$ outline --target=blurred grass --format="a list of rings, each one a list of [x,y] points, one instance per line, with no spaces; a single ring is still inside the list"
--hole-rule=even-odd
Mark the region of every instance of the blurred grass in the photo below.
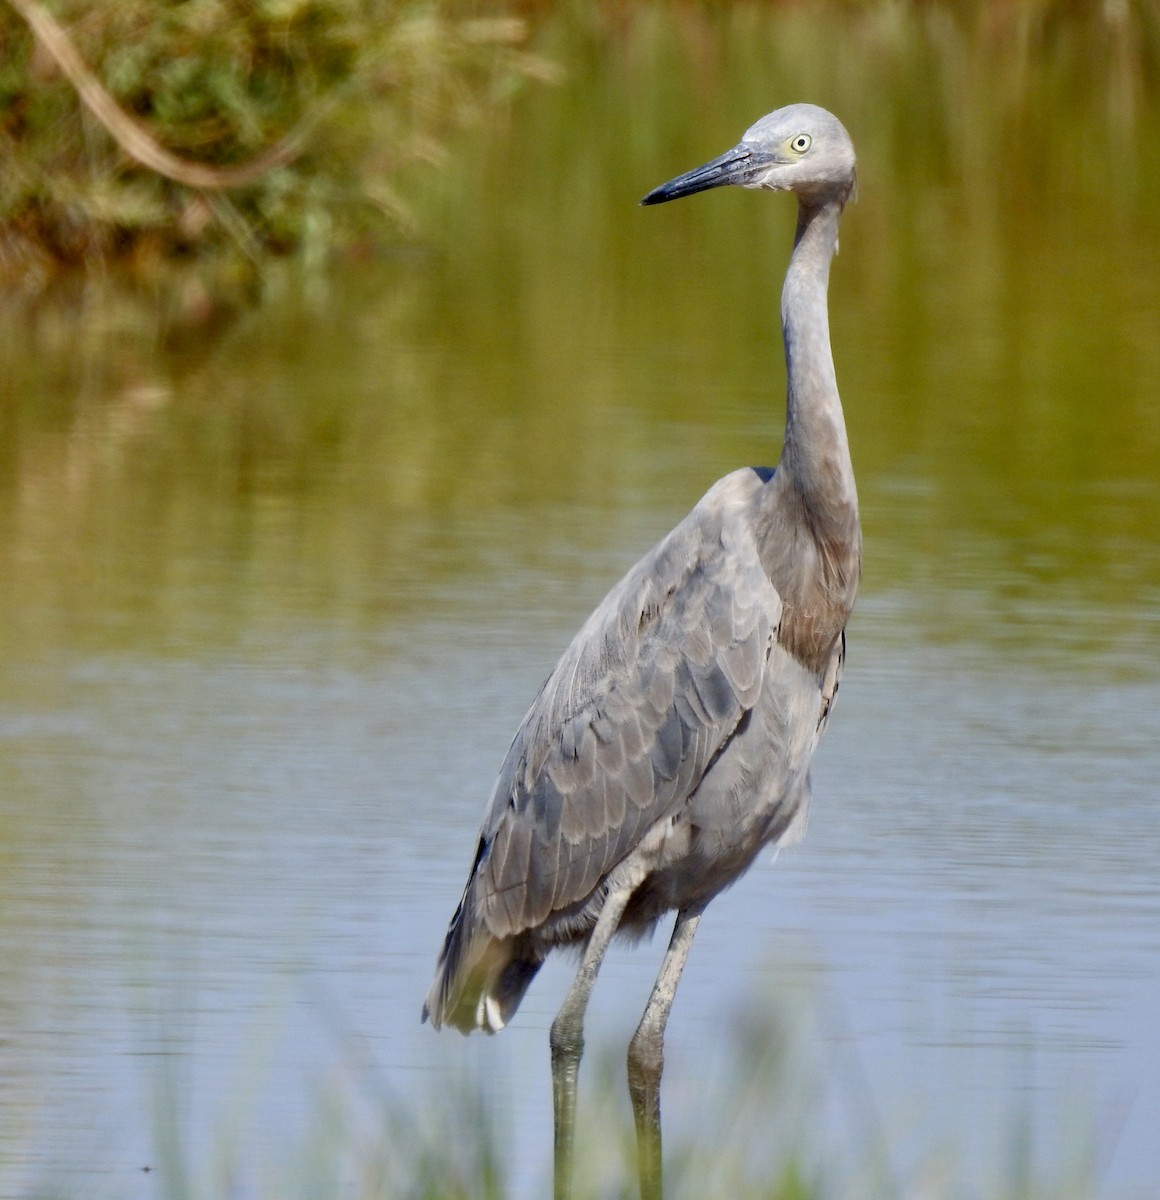
[[[915,1145],[915,1133],[881,1119],[869,1083],[847,1059],[857,1051],[820,1032],[816,996],[786,995],[757,998],[713,1028],[720,1048],[695,1080],[671,1065],[665,1080],[665,1196],[670,1200],[1096,1200],[1099,1189],[1089,1135],[1079,1130],[1054,1178],[1043,1178],[1029,1120],[1022,1120],[1017,1096],[997,1141],[1004,1149],[999,1163],[965,1162],[949,1145]],[[334,1068],[316,1087],[314,1113],[302,1135],[287,1145],[276,1132],[239,1144],[248,1115],[233,1104],[214,1144],[194,1146],[181,1096],[188,1085],[171,1062],[162,1067],[154,1132],[158,1200],[292,1200],[341,1196],[346,1200],[504,1200],[515,1193],[515,1174],[551,1190],[551,1141],[542,1146],[538,1162],[517,1164],[512,1159],[514,1135],[502,1122],[511,1105],[494,1082],[465,1067],[458,1038],[440,1071],[404,1093],[365,1052],[366,1037],[345,1027],[333,1030],[337,1047]],[[577,1200],[635,1200],[637,1192],[634,1133],[624,1077],[623,1047],[594,1046],[586,1056],[581,1071],[574,1195]],[[57,1200],[51,1183],[36,1194],[39,1200]]]
[[[269,256],[289,254],[315,265],[339,249],[371,249],[423,228],[417,171],[445,166],[465,148],[464,131],[483,128],[527,82],[560,79],[552,47],[564,39],[585,56],[630,54],[643,70],[635,90],[697,87],[710,111],[736,93],[731,76],[774,82],[778,95],[796,94],[802,73],[828,54],[835,60],[831,91],[845,113],[856,113],[869,88],[886,88],[896,95],[892,177],[902,184],[916,168],[976,174],[1002,147],[1026,202],[1037,203],[1055,184],[1048,151],[1065,127],[1073,130],[1078,152],[1093,156],[1114,213],[1124,189],[1142,170],[1155,177],[1157,155],[1125,154],[1160,73],[1160,10],[1154,0],[927,0],[921,3],[840,0],[627,4],[591,0],[565,7],[524,0],[511,6],[517,17],[469,0],[268,0],[243,5],[221,0],[125,0],[115,5],[59,0],[50,9],[95,75],[162,147],[190,161],[225,168],[252,161],[287,134],[304,129],[304,153],[241,188],[207,192],[172,182],[130,160],[89,111],[7,0],[0,16],[0,282],[37,295],[62,265],[100,270],[117,263],[149,277],[171,265],[212,262],[216,287],[243,291]],[[659,124],[626,130],[625,149],[639,151],[641,136],[675,144],[681,103],[659,107]],[[665,40],[666,78],[655,80],[656,49]],[[770,108],[767,89],[746,110]],[[989,109],[987,121],[973,120],[979,98]]]
[[[225,168],[253,160],[282,137],[303,129],[303,152],[241,187],[209,192],[177,184],[131,160],[81,101],[48,52],[8,2],[0,6],[0,181],[0,282],[37,292],[59,266],[97,267],[118,261],[148,275],[172,259],[217,260],[228,279],[269,255],[292,253],[309,263],[363,240],[387,239],[415,223],[405,194],[407,170],[444,162],[451,134],[473,125],[527,79],[552,77],[549,63],[525,50],[526,26],[518,18],[457,12],[435,0],[265,0],[241,5],[218,0],[135,0],[104,6],[87,0],[60,0],[51,11],[90,69],[123,109],[164,148],[190,162]]]

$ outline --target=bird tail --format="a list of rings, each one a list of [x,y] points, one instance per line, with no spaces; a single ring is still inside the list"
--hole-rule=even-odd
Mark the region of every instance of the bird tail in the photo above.
[[[436,1030],[447,1024],[466,1034],[476,1029],[492,1034],[504,1028],[516,1011],[529,985],[542,964],[544,957],[535,953],[526,938],[514,937],[495,938],[476,917],[472,885],[470,881],[462,899],[452,918],[437,965],[434,979],[422,1011],[422,1021],[430,1020]]]

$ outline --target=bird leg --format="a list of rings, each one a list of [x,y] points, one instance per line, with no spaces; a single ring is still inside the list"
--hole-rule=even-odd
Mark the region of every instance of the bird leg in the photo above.
[[[663,1036],[676,991],[703,909],[698,908],[678,911],[670,941],[640,1023],[630,1043],[628,1054],[628,1080],[637,1134],[639,1180],[642,1200],[662,1200],[662,1178],[660,1103],[660,1084],[663,1067]]]
[[[575,977],[551,1026],[550,1039],[555,1124],[554,1185],[554,1200],[568,1200],[571,1193],[571,1182],[578,1069],[583,1047],[583,1020],[587,1004],[601,964],[631,894],[631,889],[622,889],[609,893],[587,942]]]

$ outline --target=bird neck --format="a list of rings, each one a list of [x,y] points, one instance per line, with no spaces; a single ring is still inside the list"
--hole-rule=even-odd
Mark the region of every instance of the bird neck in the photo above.
[[[842,407],[837,386],[830,341],[827,300],[830,265],[838,244],[838,229],[845,196],[812,204],[800,203],[793,255],[784,282],[781,310],[787,370],[787,402],[785,434],[779,472],[789,476],[816,536],[826,541],[848,542],[853,550],[858,539],[857,496]]]

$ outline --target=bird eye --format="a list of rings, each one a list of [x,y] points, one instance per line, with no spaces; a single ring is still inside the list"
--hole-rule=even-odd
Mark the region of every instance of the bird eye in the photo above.
[[[802,132],[790,140],[790,147],[796,152],[803,155],[809,148],[811,144],[811,136]]]

